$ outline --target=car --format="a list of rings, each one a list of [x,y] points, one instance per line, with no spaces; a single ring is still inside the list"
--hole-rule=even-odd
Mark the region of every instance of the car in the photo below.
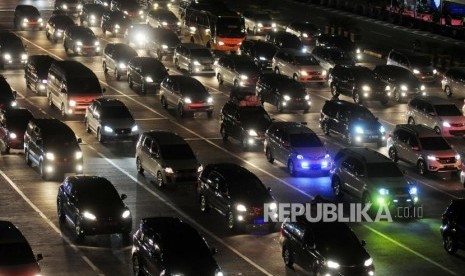
[[[308,53],[304,53],[301,51],[293,49],[282,49],[277,52],[273,58],[272,63],[272,68],[276,74],[282,74],[292,78],[300,82],[305,83],[318,83],[323,86],[326,83],[327,71],[322,68],[319,63],[312,55]]]
[[[400,207],[413,208],[419,201],[417,186],[411,181],[407,180],[402,172],[394,162],[386,156],[374,150],[362,147],[350,147],[339,150],[334,157],[334,165],[331,171],[331,184],[335,197],[340,200],[345,193],[353,195],[364,204],[370,203],[376,207],[387,207],[392,210],[396,210]]]
[[[71,50],[74,55],[99,55],[100,51],[100,44],[99,40],[91,29],[87,27],[81,26],[69,26],[65,31],[63,41],[65,51],[69,56],[71,53]]]
[[[252,146],[256,146],[263,143],[265,136],[265,132],[272,122],[272,120],[266,110],[261,106],[242,106],[232,101],[228,101],[223,106],[220,113],[220,133],[223,141],[227,141],[229,137],[233,138],[239,141],[244,150],[246,150]]]
[[[100,4],[88,3],[90,4],[84,4],[81,12],[80,13],[80,24],[86,27],[96,27],[101,26],[102,16],[103,14],[106,10],[104,6]]]
[[[164,28],[169,29],[173,31],[179,35],[181,32],[182,27],[181,26],[181,22],[176,16],[174,13],[167,9],[161,8],[157,8],[159,9],[154,9],[149,11],[147,15],[146,22],[149,25],[154,28]]]
[[[133,58],[138,56],[138,54],[133,48],[126,44],[122,43],[108,43],[105,48],[103,53],[102,64],[103,70],[105,74],[108,74],[111,70],[115,76],[118,81],[123,76],[127,75],[127,70],[128,62]]]
[[[146,46],[149,40],[149,37],[152,32],[152,27],[146,24],[133,24],[127,28],[124,34],[124,37],[127,44],[137,49],[146,49]]]
[[[433,173],[450,173],[459,172],[461,168],[461,157],[442,136],[438,134],[433,130],[422,125],[400,124],[395,126],[387,142],[387,146],[389,157],[395,162],[402,160],[417,167],[418,172],[422,175]]]
[[[312,22],[299,20],[296,20],[287,25],[285,31],[295,35],[300,38],[300,39],[305,46],[314,46],[316,41],[316,39],[320,34],[321,36],[321,30],[314,24]]]
[[[279,48],[282,49],[288,48],[289,49],[293,49],[304,52],[306,49],[303,44],[301,40],[295,35],[291,33],[284,31],[275,31],[277,32],[272,32],[267,34],[265,38],[265,41],[273,44]]]
[[[156,177],[156,184],[159,188],[163,188],[169,184],[176,184],[184,182],[193,183],[197,180],[198,173],[202,168],[190,146],[182,137],[175,133],[162,130],[151,130],[140,134],[136,149],[136,169],[139,174],[146,172]]]
[[[218,81],[219,85],[223,85],[225,82],[233,85],[234,89],[241,88],[254,88],[261,72],[260,68],[257,66],[251,58],[247,56],[235,55],[230,55],[219,58],[216,67],[215,74]]]
[[[286,220],[281,227],[279,239],[283,260],[286,266],[291,267],[295,264],[306,270],[313,272],[313,275],[375,275],[375,268],[373,264],[373,260],[364,247],[365,241],[360,241],[352,230],[345,223],[339,222],[310,222],[302,215],[296,217],[295,221]]]
[[[165,77],[160,86],[160,100],[162,107],[166,109],[170,106],[175,106],[178,117],[184,117],[188,113],[193,114],[197,112],[205,112],[208,118],[211,118],[214,110],[213,99],[208,91],[201,82],[191,77],[180,75],[170,75]]]
[[[285,165],[290,175],[294,177],[302,174],[317,173],[328,174],[331,167],[332,161],[330,156],[322,141],[318,137],[315,132],[301,123],[291,122],[273,122],[266,131],[265,135],[264,150],[265,155],[268,162],[273,163],[275,160]]]
[[[113,234],[121,234],[124,239],[129,239],[129,235],[132,227],[132,216],[130,210],[122,201],[128,197],[124,194],[120,195],[114,186],[110,181],[103,177],[87,175],[83,176],[69,176],[59,186],[56,202],[57,206],[57,215],[61,225],[67,221],[71,223],[78,242],[90,235]]]
[[[63,13],[63,14],[77,16],[81,11],[83,6],[81,0],[55,0],[54,7],[54,9],[59,11]]]
[[[43,259],[42,254],[34,255],[30,244],[21,232],[12,222],[4,220],[0,220],[0,260],[3,260],[0,264],[0,273],[3,275],[40,275],[41,270],[38,262]]]
[[[244,40],[240,47],[240,51],[242,55],[246,55],[250,57],[261,70],[272,70],[272,60],[274,56],[278,50],[278,47],[270,43],[260,40]]]
[[[396,102],[400,102],[408,98],[410,98],[416,95],[426,96],[426,89],[425,85],[421,84],[417,77],[410,71],[404,68],[398,66],[390,65],[377,65],[373,70],[373,72],[377,78],[383,81],[390,86],[391,90],[390,91],[391,95]]]
[[[376,143],[377,147],[383,146],[386,140],[386,131],[384,127],[372,113],[369,109],[363,106],[334,98],[333,100],[327,100],[321,110],[319,123],[322,130],[325,135],[329,135],[333,133],[342,136],[349,145],[371,143]]]
[[[455,95],[459,97],[465,97],[465,67],[452,67],[445,72],[441,81],[441,85],[442,89],[448,97]]]
[[[42,179],[47,180],[54,178],[58,178],[68,172],[79,173],[83,173],[83,155],[79,145],[82,140],[76,136],[71,128],[57,119],[32,119],[28,123],[24,137],[24,153],[26,164],[30,166],[37,165]]]
[[[0,150],[2,154],[9,154],[10,149],[18,149],[23,150],[24,144],[24,134],[28,123],[33,117],[32,113],[28,109],[22,108],[16,108],[12,109],[5,109],[0,111],[0,140],[1,150]]]
[[[155,91],[159,89],[160,85],[163,80],[168,74],[168,70],[162,62],[152,57],[133,57],[129,62],[127,68],[127,76],[129,87],[133,88],[134,85],[138,85],[142,94],[145,94],[149,88],[153,88]]]
[[[460,249],[464,250],[465,246],[465,215],[463,210],[465,209],[465,198],[459,198],[451,201],[451,202],[442,216],[442,223],[440,228],[441,234],[443,241],[443,246],[446,252],[450,254],[454,254]]]
[[[52,41],[56,43],[58,40],[63,39],[65,30],[69,27],[75,25],[74,20],[70,17],[68,15],[60,14],[55,14],[50,17],[45,27],[45,32],[47,39]]]
[[[17,92],[11,88],[10,84],[7,82],[6,78],[2,75],[0,75],[0,110],[4,109],[13,108],[17,107],[17,102],[16,100]]]
[[[159,9],[163,8],[170,9],[176,1],[174,0],[145,0],[147,9]]]
[[[137,141],[139,133],[139,128],[130,112],[124,103],[119,100],[110,98],[98,98],[93,100],[86,110],[85,119],[85,128],[88,133],[96,132],[97,140],[102,143],[108,140],[126,140],[128,139]]]
[[[332,47],[336,47],[339,48],[345,52],[350,54],[354,60],[361,60],[363,59],[362,50],[353,42],[348,38],[340,35],[330,34],[320,34],[316,39],[315,45],[318,46]]]
[[[373,100],[371,101],[378,100],[383,105],[387,105],[389,101],[390,86],[385,83],[376,77],[372,71],[368,67],[353,65],[337,65],[329,72],[328,83],[333,97],[338,97],[341,93],[352,98],[355,103],[362,104],[366,101]]]
[[[201,45],[192,43],[182,43],[177,46],[174,52],[173,57],[173,62],[177,70],[184,69],[191,75],[205,73],[214,73],[214,59],[213,55],[209,49]]]
[[[276,106],[278,112],[282,112],[285,110],[303,110],[304,113],[308,112],[311,107],[311,100],[310,95],[308,95],[304,86],[297,81],[286,76],[272,73],[267,73],[260,76],[256,84],[256,94],[259,98],[262,104],[267,103]]]
[[[115,38],[118,34],[119,35],[123,36],[126,31],[131,27],[132,23],[131,19],[125,14],[121,11],[118,10],[114,11],[108,11],[103,13],[101,23],[101,27],[103,35],[107,35],[105,34],[110,31]]]
[[[28,60],[25,66],[25,73],[26,87],[34,91],[39,94],[40,93],[46,94],[47,84],[48,80],[47,79],[49,69],[52,63],[57,60],[52,57],[48,55],[33,55],[29,56]]]
[[[158,275],[163,272],[166,275],[191,275],[214,276],[222,276],[223,272],[216,262],[213,256],[216,252],[215,248],[209,247],[204,238],[189,224],[176,217],[150,217],[141,219],[138,229],[133,236],[133,243],[131,252],[132,266],[134,275]]]
[[[232,163],[216,163],[206,165],[201,172],[198,179],[197,188],[197,193],[199,198],[200,210],[205,213],[211,208],[216,211],[226,218],[228,229],[235,231],[242,232],[247,225],[267,225],[269,230],[273,231],[275,226],[275,222],[266,222],[264,218],[265,205],[272,209],[276,209],[276,202],[270,192],[271,188],[266,188],[260,179],[254,174],[242,166]]]
[[[95,0],[94,2],[95,4],[99,4],[105,7],[106,10],[109,10],[111,5],[111,0]]]
[[[13,19],[15,30],[33,29],[37,29],[42,30],[44,25],[43,20],[38,10],[35,6],[29,5],[17,5],[14,12],[14,19]]]
[[[408,104],[406,116],[408,124],[421,124],[434,130],[438,134],[444,136],[465,136],[465,118],[460,110],[452,101],[436,96],[418,96],[411,99]]]
[[[28,54],[24,45],[21,38],[12,32],[6,31],[1,31],[0,34],[0,69],[4,69],[6,65],[11,66],[22,66],[26,63],[28,58]]]
[[[248,10],[243,12],[243,16],[245,21],[245,27],[247,32],[256,35],[277,30],[277,25],[268,13],[264,12]]]
[[[179,38],[176,33],[171,30],[162,28],[155,28],[149,36],[149,40],[147,44],[146,51],[148,55],[155,52],[157,59],[162,60],[164,56],[172,57],[175,49],[181,42]]]
[[[322,68],[328,72],[338,64],[345,65],[354,65],[356,64],[354,60],[350,54],[341,49],[336,47],[317,46],[313,48],[312,53],[313,57],[317,60]]]
[[[134,0],[111,0],[110,5],[110,10],[113,11],[120,11],[126,15],[134,22],[138,22],[140,23],[145,22],[146,13],[144,9],[140,6],[138,2]]]
[[[420,81],[425,82],[434,83],[437,79],[437,70],[433,67],[432,60],[431,56],[427,54],[412,50],[408,49],[394,49],[389,52],[387,59],[387,65],[399,66],[407,69],[417,76]]]

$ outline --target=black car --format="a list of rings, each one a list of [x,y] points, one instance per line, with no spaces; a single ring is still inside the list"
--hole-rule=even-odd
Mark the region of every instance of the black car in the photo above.
[[[40,275],[41,270],[38,262],[43,259],[42,253],[35,256],[27,240],[21,232],[12,222],[8,221],[0,220],[0,275]]]
[[[128,62],[134,57],[138,56],[137,52],[131,47],[129,45],[122,43],[108,43],[104,50],[102,61],[102,65],[104,73],[108,75],[108,71],[112,71],[115,76],[117,80],[121,80],[121,76],[127,75],[127,70]]]
[[[396,102],[400,102],[409,98],[416,95],[426,95],[425,87],[413,73],[409,70],[405,68],[393,65],[378,65],[372,70],[375,76],[389,85],[390,89],[391,96]]]
[[[23,65],[27,62],[28,56],[27,51],[26,53],[26,48],[23,44],[22,39],[12,32],[6,31],[2,31],[0,34],[0,69],[2,69],[7,65]]]
[[[0,134],[1,154],[8,154],[10,151],[10,149],[18,149],[22,150],[24,145],[24,134],[28,123],[33,117],[32,113],[28,109],[22,108],[17,108],[13,109],[5,109],[0,111]]]
[[[122,201],[128,197],[124,194],[120,195],[111,182],[105,178],[96,176],[72,176],[66,178],[59,187],[57,198],[57,213],[59,221],[63,223],[67,220],[73,224],[75,234],[78,239],[82,239],[86,236],[90,235],[109,234],[119,233],[123,235],[123,238],[128,238],[132,227],[132,218],[131,213],[128,208]]]
[[[63,14],[72,15],[78,15],[82,9],[82,5],[81,0],[55,0],[54,9],[59,11]]]
[[[10,85],[6,80],[6,78],[2,75],[0,75],[0,110],[3,109],[13,108],[17,106],[16,97],[16,91],[12,90],[11,86]]]
[[[223,273],[213,257],[217,249],[210,248],[203,237],[191,226],[178,218],[172,217],[152,217],[141,219],[140,225],[133,237],[132,256],[132,265],[134,275],[190,275],[213,276],[222,276]]]
[[[105,9],[109,10],[111,5],[111,0],[95,0],[94,2],[95,4],[99,4],[105,7]]]
[[[334,66],[338,64],[345,65],[355,65],[355,61],[350,54],[341,49],[336,47],[317,46],[312,49],[312,55],[319,61],[320,65],[324,69],[329,72]]]
[[[46,25],[45,29],[45,33],[48,40],[51,40],[56,43],[58,40],[63,38],[65,30],[69,27],[75,25],[75,24],[72,18],[67,15],[61,14],[55,14],[50,17]]]
[[[321,33],[320,29],[315,25],[312,22],[306,21],[297,20],[292,22],[286,27],[286,31],[298,36],[305,46],[310,46],[315,44],[316,40],[316,39]]]
[[[176,47],[181,43],[179,38],[176,33],[171,30],[162,28],[153,29],[146,47],[147,54],[155,53],[157,58],[161,61],[164,56],[172,56]]]
[[[353,231],[345,224],[341,222],[310,222],[303,216],[297,216],[296,221],[292,222],[287,220],[282,224],[279,239],[282,249],[282,256],[286,266],[292,267],[294,263],[306,270],[312,271],[314,275],[374,275],[375,271],[373,260],[364,248],[365,242],[359,240]]]
[[[244,230],[245,226],[250,225],[262,225],[267,223],[270,231],[274,230],[275,223],[265,221],[264,208],[276,209],[276,203],[270,192],[271,188],[266,188],[257,176],[245,168],[239,165],[231,163],[219,163],[206,165],[198,178],[197,192],[199,197],[200,208],[202,212],[207,212],[210,208],[214,209],[227,218],[227,225],[230,230]]]
[[[13,20],[15,29],[19,30],[30,29],[37,29],[42,30],[44,25],[43,20],[38,10],[35,6],[29,5],[17,5],[14,12],[14,18]]]
[[[103,13],[106,11],[105,7],[100,4],[85,4],[82,9],[81,13],[80,14],[80,24],[87,27],[92,27],[101,26],[101,22]]]
[[[223,141],[227,141],[228,137],[231,137],[241,142],[242,147],[246,149],[254,145],[261,144],[265,137],[265,132],[272,122],[272,120],[268,114],[262,106],[242,106],[229,100],[222,108],[220,115],[220,131]]]
[[[38,93],[46,93],[47,84],[48,72],[51,65],[55,60],[55,59],[48,55],[33,55],[29,57],[28,61],[25,66],[25,73],[26,87]]]
[[[341,100],[330,100],[325,102],[320,115],[320,126],[326,136],[332,133],[340,135],[346,140],[349,145],[367,143],[376,143],[379,148],[386,142],[386,134],[385,129],[378,120],[366,107]]]
[[[316,38],[316,46],[335,47],[339,48],[345,51],[346,52],[351,54],[354,59],[359,60],[362,58],[362,54],[361,49],[356,46],[349,38],[343,36],[331,34],[322,34]]]
[[[98,55],[100,51],[100,43],[98,39],[90,28],[81,26],[71,26],[67,28],[64,34],[63,44],[65,51],[69,56],[71,50],[75,55]]]
[[[265,38],[265,41],[273,44],[278,47],[282,49],[286,48],[304,51],[305,49],[303,44],[301,40],[295,35],[285,31],[278,31],[276,32],[272,32],[267,34]]]
[[[331,94],[335,97],[337,97],[341,94],[351,97],[355,103],[360,104],[368,100],[378,100],[382,105],[387,105],[389,98],[390,87],[381,80],[377,78],[369,68],[361,66],[343,65],[336,65],[329,74],[328,82],[331,90]]]
[[[168,70],[162,62],[152,57],[134,57],[129,61],[127,71],[127,75],[129,87],[131,88],[135,85],[139,85],[141,93],[146,94],[148,87],[153,87],[154,90],[159,87],[162,81],[168,74]]]
[[[310,95],[308,95],[304,86],[299,82],[284,75],[270,73],[259,76],[256,86],[256,94],[259,98],[262,104],[266,102],[276,106],[278,112],[282,112],[284,109],[291,110],[303,110],[305,114],[311,108],[311,100]]]
[[[452,254],[456,253],[458,249],[465,249],[465,199],[463,198],[452,200],[450,204],[442,216],[442,224],[440,229],[443,240],[443,246],[447,253]]]
[[[112,35],[116,37],[119,33],[122,37],[126,31],[131,25],[132,23],[130,18],[121,11],[107,11],[109,12],[105,12],[102,16],[101,25],[103,35],[107,35],[106,34],[107,31],[112,33]]]
[[[129,17],[132,21],[137,22],[145,22],[145,18],[146,14],[144,9],[139,5],[138,1],[132,0],[111,0],[110,5],[110,9],[113,11],[120,11]]]
[[[272,70],[272,60],[274,56],[278,50],[278,47],[270,43],[259,40],[244,40],[240,46],[240,50],[241,54],[246,55],[253,59],[256,65],[263,70],[267,69]]]

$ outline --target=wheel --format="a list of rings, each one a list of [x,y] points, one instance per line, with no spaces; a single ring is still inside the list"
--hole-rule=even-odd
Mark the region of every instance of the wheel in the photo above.
[[[91,131],[89,123],[87,117],[85,120],[85,128],[87,133],[91,133]]]
[[[418,172],[422,175],[426,175],[428,171],[427,168],[426,164],[424,160],[419,160],[417,164]]]
[[[291,253],[287,247],[286,245],[285,247],[284,245],[282,254],[283,260],[286,266],[291,267],[293,266],[294,262],[293,258],[291,254]]]
[[[142,94],[146,94],[147,92],[146,84],[144,80],[143,82],[142,82],[140,87],[141,91]]]
[[[242,134],[241,145],[243,149],[243,150],[247,150],[249,146],[248,143],[248,139],[247,135],[243,135]]]
[[[116,80],[120,80],[121,79],[121,75],[116,67],[114,68],[114,72]]]
[[[209,210],[209,206],[205,197],[205,195],[201,195],[200,198],[200,210],[204,213],[208,212]]]
[[[27,165],[30,166],[31,166],[32,163],[31,162],[29,154],[29,150],[25,149],[25,160]]]
[[[133,272],[134,276],[140,276],[144,275],[144,271],[142,263],[141,264],[137,255],[133,257]]]
[[[303,114],[305,114],[309,112],[309,108],[305,108],[304,110],[303,108]]]
[[[66,45],[65,43],[64,45],[64,49],[66,54],[69,54],[69,49]]]
[[[103,70],[104,74],[107,74],[108,73],[108,69],[106,65],[106,62],[103,62],[102,65]]]
[[[102,133],[102,129],[100,128],[98,128],[97,131],[97,139],[100,143],[104,143],[104,138]]]
[[[388,154],[390,159],[394,162],[398,162],[398,157],[396,149],[393,147],[392,146],[389,150]]]
[[[43,180],[47,181],[49,180],[49,176],[46,171],[46,169],[42,161],[39,164],[39,169],[41,177]]]
[[[141,161],[139,157],[137,157],[136,160],[136,169],[139,174],[143,174],[144,172],[144,170],[142,166]]]
[[[324,134],[326,135],[330,135],[330,131],[328,123],[322,123],[322,129]]]
[[[164,96],[161,96],[160,101],[163,108],[166,109],[168,108],[168,105]]]
[[[265,152],[266,158],[269,163],[273,163],[274,162],[274,158],[273,156],[270,148],[266,148]]]
[[[445,86],[444,91],[446,95],[446,96],[451,97],[452,95],[452,91],[450,87],[451,86],[446,85],[448,86]]]
[[[220,85],[224,84],[223,83],[223,80],[221,76],[221,74],[217,74],[217,80]]]
[[[214,111],[207,111],[207,116],[208,118],[212,118],[213,112]]]
[[[449,234],[450,235],[445,235],[443,238],[443,243],[444,249],[445,249],[447,253],[452,254],[456,253],[458,249],[457,243],[453,237]]]
[[[59,221],[60,222],[64,222],[65,220],[65,215],[63,209],[63,207],[60,199],[58,199],[57,202],[57,214]]]
[[[158,171],[157,174],[156,179],[156,183],[159,188],[163,188],[165,187],[165,183],[163,179],[163,176],[161,171]]]
[[[336,198],[339,200],[343,197],[343,191],[340,179],[337,177],[333,177],[331,185],[332,185],[333,192]]]
[[[296,173],[294,162],[291,160],[289,160],[287,166],[288,171],[289,173],[292,177],[296,177],[297,175],[297,171]]]
[[[75,223],[75,234],[77,239],[79,240],[83,240],[85,236],[84,232],[81,226],[81,222],[79,218],[78,218]]]
[[[434,129],[434,130],[437,134],[441,135],[441,129],[440,128],[436,126]]]
[[[224,126],[225,125],[221,125],[220,132],[221,136],[223,141],[226,142],[228,139],[228,135]]]
[[[107,31],[106,28],[102,27],[102,35],[105,36]]]
[[[184,109],[182,104],[179,104],[177,109],[177,113],[180,118],[183,118],[185,115]]]
[[[397,88],[394,92],[394,99],[397,103],[401,102],[402,98],[401,99],[401,95],[397,90]]]
[[[415,125],[415,120],[411,117],[409,117],[408,120],[408,124],[413,125]]]
[[[134,83],[133,82],[132,78],[129,74],[128,76],[128,84],[130,88],[133,88]]]
[[[363,103],[362,102],[361,96],[360,96],[359,92],[355,92],[353,95],[353,99],[354,103],[359,104]]]
[[[280,71],[278,67],[276,67],[274,71],[276,75],[277,74],[280,74]]]
[[[336,85],[335,84],[331,84],[330,89],[331,93],[333,97],[338,97],[339,95],[339,93]]]

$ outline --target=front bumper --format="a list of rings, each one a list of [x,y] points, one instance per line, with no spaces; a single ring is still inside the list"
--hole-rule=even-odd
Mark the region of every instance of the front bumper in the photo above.
[[[76,52],[82,55],[95,55],[99,54],[100,50],[100,47],[92,46],[80,46],[76,45],[74,49],[75,49]]]
[[[457,161],[453,163],[445,163],[435,160],[437,161],[431,160],[427,160],[427,167],[428,171],[433,172],[456,172],[460,171],[462,166],[460,160]]]
[[[284,101],[283,99],[282,104],[283,108],[289,110],[306,110],[310,109],[311,105],[311,101],[309,100],[302,99],[300,100],[296,100]]]
[[[102,132],[102,135],[104,139],[124,140],[130,140],[128,139],[134,140],[138,138],[139,134],[138,130],[134,132],[130,129],[132,128],[122,128],[120,129],[113,129],[113,131],[109,132]]]
[[[185,104],[184,107],[184,111],[189,112],[209,112],[213,111],[214,106],[212,105],[206,105],[202,103],[196,104],[198,103],[193,103],[191,104]]]
[[[386,135],[381,133],[376,133],[372,134],[353,134],[353,142],[357,144],[370,143],[383,143],[383,145],[386,141]]]
[[[35,21],[31,21],[25,22],[24,21],[21,23],[21,27],[24,29],[42,29],[44,27],[44,23],[42,22]]]
[[[465,126],[452,126],[450,127],[443,127],[442,130],[442,135],[445,136],[465,136]]]
[[[66,159],[64,159],[60,161],[45,161],[44,165],[45,167],[45,172],[49,175],[54,175],[60,173],[71,173],[82,174],[83,172],[83,162],[81,161],[70,161]]]
[[[132,227],[132,221],[131,217],[126,219],[120,218],[106,218],[102,219],[98,218],[94,221],[90,220],[84,218],[81,222],[81,226],[85,235],[113,234],[114,233],[123,233],[130,232]]]
[[[180,170],[176,170],[172,173],[169,173],[165,171],[164,172],[165,179],[166,183],[170,183],[189,182],[197,182],[198,178],[198,176],[197,169],[184,169]]]
[[[305,75],[307,76],[300,75],[298,79],[298,81],[306,83],[324,83],[328,80],[326,80],[326,76],[320,75]]]
[[[199,65],[192,65],[192,69],[194,73],[215,73],[215,70],[213,64],[201,64]]]
[[[307,158],[299,159],[294,158],[293,163],[294,161],[294,170],[297,172],[303,173],[308,172],[306,173],[317,172],[329,172],[331,168],[331,160],[328,158],[315,159],[311,159]]]

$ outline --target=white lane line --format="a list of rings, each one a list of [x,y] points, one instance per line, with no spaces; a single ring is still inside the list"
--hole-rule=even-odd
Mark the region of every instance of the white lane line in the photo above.
[[[64,236],[59,228],[36,206],[19,188],[1,169],[0,174],[9,184],[23,199],[32,209],[40,215],[43,219],[61,238],[80,256],[91,268],[94,271],[99,275],[104,275],[85,255],[81,254],[80,250],[70,241],[68,237]]]
[[[378,35],[386,37],[391,38],[392,36],[379,32],[375,31],[369,31],[371,32]]]
[[[266,275],[270,276],[274,275],[269,272],[246,256],[230,245],[228,244],[219,237],[201,225],[188,215],[172,203],[166,200],[143,183],[138,180],[127,171],[119,166],[110,159],[103,154],[98,151],[93,147],[89,145],[88,147],[91,148],[94,152],[105,160],[118,170],[136,183],[159,200],[179,214],[181,216],[187,220],[198,229],[199,229],[230,250],[240,257],[245,261]]]
[[[159,120],[167,120],[167,118],[158,118],[154,117],[152,118],[146,118],[134,119],[137,121],[144,121]]]

